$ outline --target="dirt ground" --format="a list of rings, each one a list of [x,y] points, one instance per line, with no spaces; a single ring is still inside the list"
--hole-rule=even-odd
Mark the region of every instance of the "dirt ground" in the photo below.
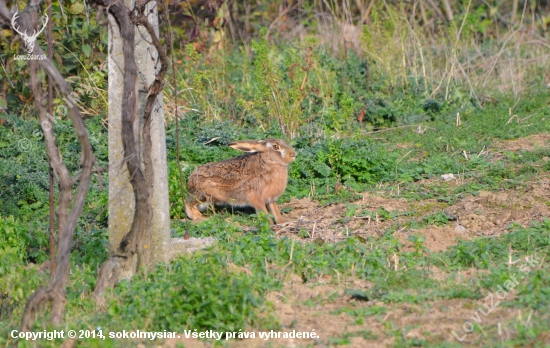
[[[282,206],[283,209],[290,206],[294,209],[287,214],[287,218],[296,221],[278,231],[279,235],[295,236],[301,230],[306,230],[313,241],[317,238],[332,242],[344,239],[351,235],[370,236],[378,236],[390,226],[400,223],[404,224],[411,219],[420,220],[424,217],[443,210],[445,214],[454,220],[445,226],[429,225],[420,229],[406,228],[400,229],[393,234],[405,245],[409,244],[407,237],[412,234],[426,236],[424,246],[433,251],[441,251],[456,243],[457,238],[468,239],[481,236],[495,236],[506,232],[511,224],[526,226],[533,221],[540,221],[545,217],[550,216],[550,205],[548,205],[550,194],[550,176],[545,175],[521,188],[497,192],[480,191],[476,196],[468,196],[449,206],[434,199],[425,200],[420,202],[408,202],[403,198],[386,198],[368,193],[364,194],[362,200],[350,203],[359,207],[357,210],[365,209],[371,211],[381,208],[388,212],[415,212],[415,216],[403,215],[395,219],[384,220],[373,218],[352,216],[345,220],[346,207],[344,203],[320,207],[318,203],[310,201],[306,198],[292,201]]]
[[[545,173],[536,179],[515,189],[493,192],[481,191],[476,195],[466,195],[451,205],[431,199],[413,202],[397,195],[397,187],[388,198],[388,192],[366,193],[357,201],[347,204],[341,203],[322,206],[308,199],[294,199],[280,207],[284,210],[290,210],[284,217],[290,221],[276,233],[280,236],[288,236],[302,242],[310,242],[320,238],[326,242],[335,242],[355,235],[364,236],[378,236],[389,227],[396,224],[406,226],[406,222],[412,220],[420,221],[424,217],[442,210],[452,219],[444,227],[431,224],[418,229],[403,227],[393,233],[407,248],[411,243],[406,239],[412,234],[426,236],[424,246],[433,251],[445,250],[460,239],[485,238],[506,233],[511,223],[526,226],[533,221],[539,221],[550,215],[550,173]],[[460,299],[431,301],[420,304],[399,304],[387,307],[380,314],[365,316],[362,322],[346,313],[337,314],[338,309],[378,306],[376,301],[361,301],[353,299],[344,293],[346,288],[369,288],[373,285],[361,280],[349,280],[343,284],[327,276],[312,284],[304,284],[299,276],[291,276],[280,292],[273,292],[268,296],[285,331],[317,332],[321,339],[271,339],[266,341],[260,338],[230,341],[229,347],[279,347],[332,346],[328,339],[348,334],[350,343],[345,347],[381,347],[392,346],[396,343],[395,336],[387,333],[403,330],[407,339],[425,339],[438,341],[459,342],[452,333],[463,339],[462,344],[470,345],[481,336],[475,333],[464,336],[464,321],[474,315],[483,300]],[[523,321],[529,320],[531,314],[499,305],[489,316],[483,318],[483,326],[491,328],[504,343],[514,331],[508,322],[512,319]],[[491,151],[497,154],[507,151],[532,150],[550,145],[550,134],[541,134],[499,143]],[[189,347],[212,347],[213,343],[187,339],[166,341],[167,347],[174,347],[178,341]],[[370,216],[349,214],[349,206],[356,206],[355,213],[385,211],[398,217],[385,218],[376,214]],[[464,282],[480,273],[475,270],[467,270],[461,276]],[[430,270],[433,277],[446,277],[444,273],[435,268]],[[452,180],[444,184],[459,185],[461,180]],[[436,178],[426,182],[427,188],[440,178]],[[539,340],[550,344],[550,335]],[[512,291],[507,300],[514,296]],[[304,238],[305,231],[309,237]]]

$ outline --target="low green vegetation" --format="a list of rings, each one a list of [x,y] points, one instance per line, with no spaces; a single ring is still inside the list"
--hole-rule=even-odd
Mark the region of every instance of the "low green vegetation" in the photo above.
[[[495,14],[479,21],[487,9],[466,12],[466,2],[459,3],[462,10],[451,23],[429,33],[409,23],[404,8],[396,5],[374,6],[369,25],[361,29],[357,47],[333,48],[310,30],[300,38],[286,39],[259,26],[249,29],[257,34],[244,44],[200,51],[195,44],[182,44],[176,55],[177,88],[182,112],[175,121],[173,95],[165,94],[169,193],[172,236],[213,237],[218,241],[213,247],[153,268],[122,282],[105,294],[105,302],[98,305],[92,294],[99,268],[108,256],[108,177],[93,175],[90,190],[74,239],[64,329],[84,329],[161,331],[208,330],[222,331],[286,329],[269,294],[283,292],[290,278],[307,287],[333,286],[332,295],[312,297],[299,304],[313,310],[328,304],[332,306],[326,313],[351,317],[355,330],[321,340],[329,346],[350,345],[356,337],[372,342],[389,337],[396,346],[460,346],[446,336],[423,334],[423,339],[408,335],[415,326],[401,327],[385,316],[403,306],[427,307],[460,300],[473,314],[483,299],[512,277],[519,280],[512,295],[500,305],[523,312],[523,318],[512,318],[506,339],[510,346],[535,345],[546,337],[550,298],[549,251],[550,217],[536,216],[527,224],[512,223],[497,235],[460,237],[444,251],[430,251],[421,228],[453,228],[458,222],[446,209],[466,198],[478,196],[481,191],[498,192],[520,190],[540,180],[548,180],[550,148],[546,142],[527,148],[507,148],[508,142],[550,132],[549,90],[543,79],[550,69],[548,45],[518,37],[519,28],[504,28],[508,34],[493,38],[486,31],[500,28]],[[7,96],[0,131],[0,347],[16,344],[9,332],[18,328],[27,297],[49,279],[49,269],[40,266],[49,259],[48,162],[29,90],[20,80]],[[315,236],[306,226],[277,236],[265,215],[229,208],[205,213],[207,220],[196,224],[185,222],[178,165],[185,178],[199,165],[240,155],[226,145],[232,140],[283,137],[298,153],[296,161],[290,165],[288,186],[279,203],[305,198],[319,205],[307,211],[341,206],[330,228],[336,231],[332,239]],[[105,78],[106,36],[92,18],[87,29],[92,46],[74,40],[87,17],[75,7],[73,24],[60,15],[55,18],[56,25],[73,34],[63,41],[65,49],[82,53],[57,57],[62,74],[82,76],[71,82],[89,108],[86,122],[98,167],[108,166]],[[66,115],[56,114],[55,135],[66,165],[74,174],[79,168],[79,146]],[[498,346],[504,340],[493,327],[486,332],[478,324],[468,344]],[[389,211],[381,206],[359,204],[366,195],[402,200],[410,205]],[[375,236],[349,232],[346,225],[358,221],[383,224]],[[85,347],[121,346],[121,341],[94,339],[78,342]],[[35,331],[49,330],[48,309],[35,323]],[[384,334],[359,327],[371,320],[381,323]],[[63,340],[41,341],[40,346],[59,346]],[[440,180],[443,174],[454,174],[451,182]],[[484,65],[476,66],[469,57],[476,56]],[[177,142],[181,152],[181,163],[176,162]],[[0,43],[6,52],[16,48]],[[456,318],[457,331],[464,318]],[[33,346],[32,342],[19,342],[20,346]],[[176,140],[176,121],[181,131]],[[315,11],[304,8],[304,16]],[[308,220],[319,218],[314,211]]]

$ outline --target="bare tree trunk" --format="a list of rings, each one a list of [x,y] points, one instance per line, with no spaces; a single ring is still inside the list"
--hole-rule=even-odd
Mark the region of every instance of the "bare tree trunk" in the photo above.
[[[133,220],[129,231],[122,240],[118,248],[105,263],[100,271],[94,292],[97,297],[101,296],[106,288],[114,286],[121,277],[132,275],[139,262],[137,258],[137,242],[139,235],[146,233],[146,228],[151,219],[149,205],[150,194],[147,189],[144,174],[141,168],[140,157],[137,150],[137,141],[134,129],[134,123],[137,115],[136,104],[136,82],[137,68],[134,57],[135,35],[134,26],[122,1],[104,1],[97,4],[109,8],[109,14],[113,15],[120,31],[124,63],[122,110],[122,126],[121,130],[125,164],[128,170],[133,191],[135,204]]]
[[[46,109],[44,105],[44,97],[42,93],[42,89],[38,80],[38,73],[39,67],[37,61],[29,61],[30,70],[30,81],[29,86],[33,93],[35,104],[39,110],[39,116],[42,130],[44,134],[45,143],[49,159],[53,170],[57,175],[59,186],[59,198],[57,212],[59,227],[59,241],[61,241],[67,232],[63,230],[67,223],[69,206],[72,196],[71,191],[73,184],[70,174],[62,159],[61,153],[57,146],[53,130],[52,124],[48,118]],[[52,322],[56,325],[61,324],[64,307],[65,290],[68,273],[62,277],[62,290],[57,293],[61,296],[56,296],[57,300],[54,300],[52,304]],[[54,271],[52,274],[52,284],[56,274]],[[70,232],[71,236],[75,231]]]
[[[49,176],[49,202],[50,214],[49,218],[50,228],[50,236],[49,240],[50,244],[50,277],[53,276],[55,269],[55,242],[54,199],[54,176],[53,169],[50,165]],[[51,60],[53,59],[52,21],[48,21],[47,26],[48,59]],[[53,81],[48,77],[48,113],[53,116]],[[47,3],[48,13],[48,17],[51,18],[51,4],[52,0],[48,0]],[[53,120],[50,120],[50,125],[53,131]]]
[[[162,180],[167,180],[156,176],[163,173],[157,168],[165,164],[164,160],[156,157],[166,156],[161,147],[153,148],[152,138],[164,146],[163,124],[154,119],[160,116],[153,114],[153,109],[162,108],[162,104],[158,100],[163,88],[164,77],[168,66],[165,49],[161,45],[154,24],[157,20],[146,16],[156,16],[155,1],[137,1],[134,9],[128,9],[121,0],[94,0],[94,5],[101,9],[105,7],[114,18],[110,23],[117,28],[110,28],[120,33],[120,42],[116,43],[122,48],[122,58],[116,67],[123,66],[123,80],[121,104],[121,123],[122,145],[124,153],[123,162],[127,168],[133,193],[134,210],[131,225],[100,270],[94,293],[98,301],[102,302],[102,295],[107,288],[112,287],[121,279],[133,276],[141,266],[147,267],[151,264],[162,260],[167,261],[172,255],[187,252],[212,244],[212,239],[181,241],[170,240],[169,227],[166,231],[167,235],[159,236],[164,231],[158,231],[154,236],[151,231],[161,225],[163,221],[153,219],[164,213],[162,202],[155,200],[155,194],[163,193],[166,200],[167,185],[163,186]],[[160,67],[156,72],[153,81],[143,91],[138,88],[138,66],[135,58],[153,60]],[[136,27],[141,27],[146,30],[138,36],[138,40],[147,40],[150,47],[136,57]],[[139,123],[138,92],[146,95],[143,108],[143,130],[139,134]],[[163,253],[162,258],[154,255],[153,248],[157,248],[157,253],[162,249]],[[168,218],[168,202],[166,202],[166,218]],[[155,137],[151,136],[152,132],[158,132]],[[158,52],[158,61],[153,51]],[[155,158],[151,156],[154,148]],[[138,146],[141,139],[142,149]],[[156,208],[153,213],[153,201]],[[157,192],[152,193],[152,186]],[[145,71],[140,69],[139,75]]]
[[[86,195],[89,187],[93,163],[93,155],[86,128],[79,111],[75,104],[69,104],[69,116],[72,122],[81,147],[81,161],[82,171],[73,207],[67,214],[71,198],[71,188],[74,183],[62,160],[61,154],[55,143],[55,139],[52,128],[48,122],[44,122],[47,118],[41,89],[38,80],[38,65],[42,66],[61,94],[70,98],[71,90],[51,61],[47,60],[30,61],[30,69],[31,77],[30,86],[35,96],[40,115],[41,123],[45,138],[50,164],[58,176],[60,187],[59,207],[57,211],[59,222],[59,246],[55,271],[50,281],[48,288],[39,288],[28,298],[22,321],[22,331],[29,331],[32,327],[37,313],[42,303],[47,302],[52,302],[51,322],[58,325],[62,320],[66,297],[66,286],[69,269],[70,253],[76,223],[82,212]],[[17,19],[21,30],[32,31],[35,26],[36,12],[36,6],[32,6]],[[9,12],[5,4],[4,0],[0,0],[0,19],[10,24],[13,14]],[[39,45],[35,45],[32,54],[42,56],[44,52]]]
[[[133,191],[135,206],[131,227],[121,240],[117,249],[105,263],[100,272],[94,293],[99,300],[106,289],[115,285],[120,279],[131,276],[136,273],[138,266],[149,266],[150,248],[152,240],[151,227],[153,216],[151,203],[154,172],[154,168],[151,161],[151,114],[157,98],[163,87],[162,83],[167,67],[166,54],[160,45],[157,34],[145,16],[146,8],[146,2],[137,2],[131,16],[121,1],[105,1],[96,1],[96,5],[107,7],[120,31],[124,62],[122,110],[122,139],[125,163],[127,167]],[[143,26],[149,34],[152,43],[159,54],[161,66],[160,71],[156,74],[155,79],[148,89],[145,103],[142,135],[135,133],[136,126],[135,122],[139,122],[136,94],[137,89],[136,84],[137,67],[135,59],[135,25]],[[143,156],[140,156],[139,140],[143,141]]]

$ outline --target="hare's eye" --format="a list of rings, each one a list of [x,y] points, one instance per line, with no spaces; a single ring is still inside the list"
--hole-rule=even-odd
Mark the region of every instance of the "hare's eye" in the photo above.
[[[274,146],[273,144],[273,148],[274,150],[278,150],[281,148],[279,146],[275,144]]]

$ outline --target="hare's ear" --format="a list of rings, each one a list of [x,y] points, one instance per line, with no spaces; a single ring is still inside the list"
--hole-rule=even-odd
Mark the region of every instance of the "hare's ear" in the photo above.
[[[252,140],[244,140],[240,141],[237,141],[229,143],[229,147],[240,151],[253,153],[256,152],[264,152],[268,151],[268,147],[266,146],[264,142],[260,141]]]

